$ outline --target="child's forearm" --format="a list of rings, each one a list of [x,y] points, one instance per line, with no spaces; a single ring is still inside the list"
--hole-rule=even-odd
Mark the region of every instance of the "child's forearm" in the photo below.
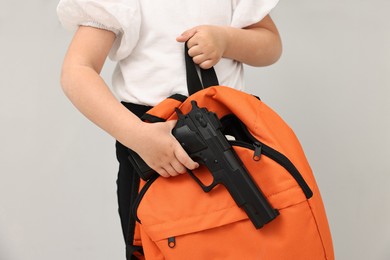
[[[270,18],[266,17],[259,23],[244,29],[240,29],[231,27],[226,27],[227,41],[226,48],[223,54],[223,57],[233,59],[252,66],[265,66],[273,64],[280,58],[282,50],[282,46],[279,34],[275,26]]]
[[[125,108],[113,95],[101,77],[93,69],[88,66],[79,65],[75,65],[68,68],[63,69],[62,85],[64,92],[78,110],[90,120],[122,143],[131,148],[137,141],[137,129],[141,123],[140,119]]]

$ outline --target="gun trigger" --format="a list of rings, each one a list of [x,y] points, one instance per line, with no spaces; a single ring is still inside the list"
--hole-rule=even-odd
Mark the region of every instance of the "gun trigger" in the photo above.
[[[198,184],[203,190],[205,192],[210,192],[217,184],[216,182],[215,184],[215,179],[211,185],[207,186],[204,184],[202,182],[191,170],[187,169],[187,171],[189,174]]]

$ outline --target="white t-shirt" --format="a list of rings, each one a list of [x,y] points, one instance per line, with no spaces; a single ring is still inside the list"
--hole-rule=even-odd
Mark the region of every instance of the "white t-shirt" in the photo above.
[[[153,106],[167,97],[177,93],[179,94],[188,95],[186,81],[183,43],[176,42],[176,37],[185,31],[193,27],[204,24],[221,25],[243,28],[259,21],[267,15],[276,5],[279,0],[171,0],[167,1],[157,0],[60,0],[57,9],[57,13],[60,21],[65,28],[73,30],[80,25],[87,25],[113,31],[117,36],[113,47],[110,52],[109,58],[118,62],[112,78],[113,93],[122,101]],[[230,59],[223,58],[215,67],[220,85],[243,89],[243,67],[241,63]]]

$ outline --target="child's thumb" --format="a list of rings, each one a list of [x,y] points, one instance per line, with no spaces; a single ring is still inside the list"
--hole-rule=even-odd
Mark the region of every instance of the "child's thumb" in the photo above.
[[[171,130],[176,126],[177,122],[177,120],[169,120],[167,121],[166,122],[166,123]]]
[[[185,42],[187,41],[196,34],[197,30],[195,26],[194,28],[192,28],[184,32],[179,36],[175,39],[179,42]]]

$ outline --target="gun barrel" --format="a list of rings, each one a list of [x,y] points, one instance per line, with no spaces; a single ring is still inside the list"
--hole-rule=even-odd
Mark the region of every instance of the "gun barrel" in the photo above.
[[[248,173],[244,166],[240,166],[236,171],[229,173],[231,176],[227,182],[223,183],[236,202],[238,206],[242,208],[246,213],[254,225],[257,230],[274,219],[279,215],[279,212],[271,206],[259,187]]]

